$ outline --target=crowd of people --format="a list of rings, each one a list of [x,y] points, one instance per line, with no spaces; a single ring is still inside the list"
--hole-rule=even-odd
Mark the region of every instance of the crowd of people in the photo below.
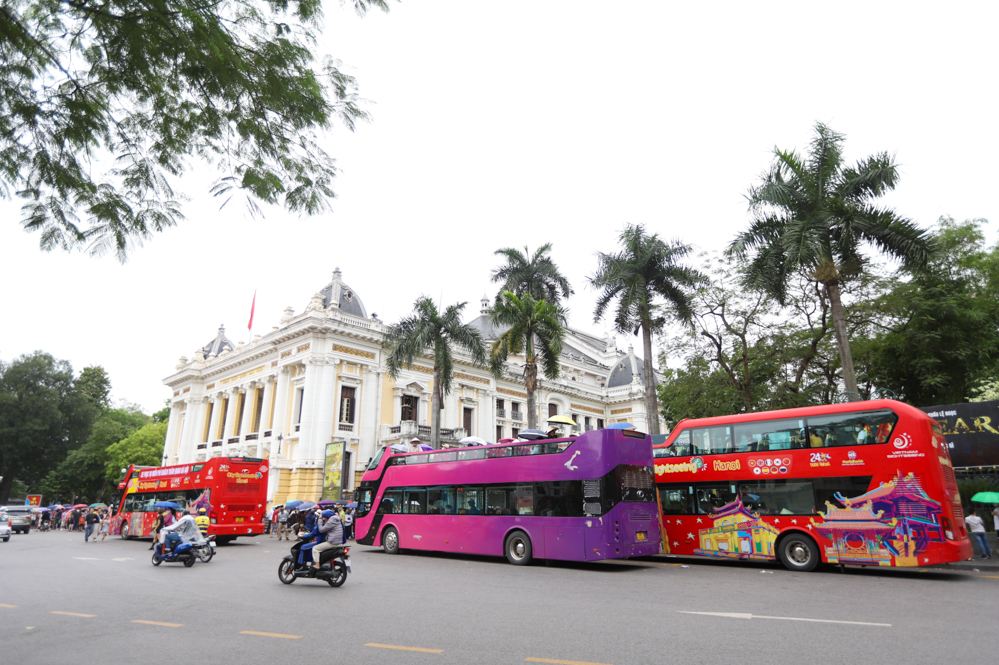
[[[267,523],[264,530],[272,538],[291,540],[312,531],[317,520],[325,512],[322,506],[310,506],[303,510],[297,507],[289,508],[282,504],[271,509],[267,515]],[[331,506],[327,510],[334,512],[342,529],[342,543],[354,538],[354,520],[355,508],[343,504]]]
[[[81,507],[48,509],[32,514],[32,527],[39,530],[56,529],[83,533],[85,542],[97,542],[98,538],[102,541],[106,540],[107,536],[110,532],[113,515],[113,510],[105,506]]]

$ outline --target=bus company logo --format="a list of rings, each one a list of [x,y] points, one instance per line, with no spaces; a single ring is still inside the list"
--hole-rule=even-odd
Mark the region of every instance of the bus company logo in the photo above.
[[[741,469],[740,460],[735,460],[731,461],[713,460],[713,471],[737,471]]]
[[[266,473],[268,470],[268,468],[266,464],[259,466],[259,470],[261,473]]]
[[[857,456],[857,452],[853,450],[849,450],[851,451],[848,451],[848,458],[851,460],[855,460]]]
[[[901,450],[908,448],[911,444],[911,438],[908,433],[904,433],[894,439],[893,445],[896,449]]]
[[[810,454],[810,467],[826,467],[831,466],[831,462],[832,458],[831,454],[822,452],[814,452]]]
[[[217,468],[221,471],[228,471],[229,469],[229,465],[226,464],[222,464]]]

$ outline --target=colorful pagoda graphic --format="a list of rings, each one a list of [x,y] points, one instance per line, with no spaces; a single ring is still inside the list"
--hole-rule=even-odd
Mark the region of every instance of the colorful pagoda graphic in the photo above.
[[[713,522],[712,528],[699,530],[700,547],[695,550],[695,554],[708,556],[743,559],[774,559],[774,544],[778,529],[760,519],[759,515],[750,513],[737,495],[735,500],[719,509],[717,513],[710,515]]]
[[[829,563],[908,566],[918,566],[918,554],[926,549],[930,542],[942,542],[944,538],[939,521],[942,504],[929,498],[914,475],[910,473],[903,477],[900,471],[895,478],[858,497],[847,498],[837,493],[834,498],[845,507],[840,508],[828,503],[822,522],[812,521],[816,531],[831,542],[825,549]]]

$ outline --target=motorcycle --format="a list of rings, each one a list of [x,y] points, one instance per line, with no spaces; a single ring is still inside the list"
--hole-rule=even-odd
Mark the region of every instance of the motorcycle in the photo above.
[[[291,547],[291,554],[285,556],[279,565],[278,575],[281,582],[289,585],[299,578],[309,578],[323,580],[333,587],[338,587],[343,585],[351,568],[351,563],[348,555],[350,548],[342,546],[327,550],[320,553],[320,569],[313,568],[311,562],[307,562],[300,567],[297,563],[300,551],[304,541],[300,540]]]
[[[207,563],[211,561],[216,552],[215,536],[211,535],[194,543],[194,549],[198,558],[203,562]]]
[[[152,559],[152,565],[157,566],[164,562],[182,562],[186,568],[193,566],[198,557],[198,555],[194,548],[194,544],[189,542],[180,542],[171,552],[165,549],[165,544],[161,543],[157,543],[153,550]]]

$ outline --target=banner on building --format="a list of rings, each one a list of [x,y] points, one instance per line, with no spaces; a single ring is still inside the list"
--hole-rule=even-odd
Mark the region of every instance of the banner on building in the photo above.
[[[999,466],[999,401],[986,401],[937,406],[919,408],[941,424],[948,446],[952,463],[955,468],[968,467]]]
[[[346,441],[327,443],[325,458],[322,496],[322,500],[331,500],[338,501],[342,499],[342,495],[344,475],[345,451]]]
[[[29,494],[26,498],[26,505],[41,507],[42,494]]]

